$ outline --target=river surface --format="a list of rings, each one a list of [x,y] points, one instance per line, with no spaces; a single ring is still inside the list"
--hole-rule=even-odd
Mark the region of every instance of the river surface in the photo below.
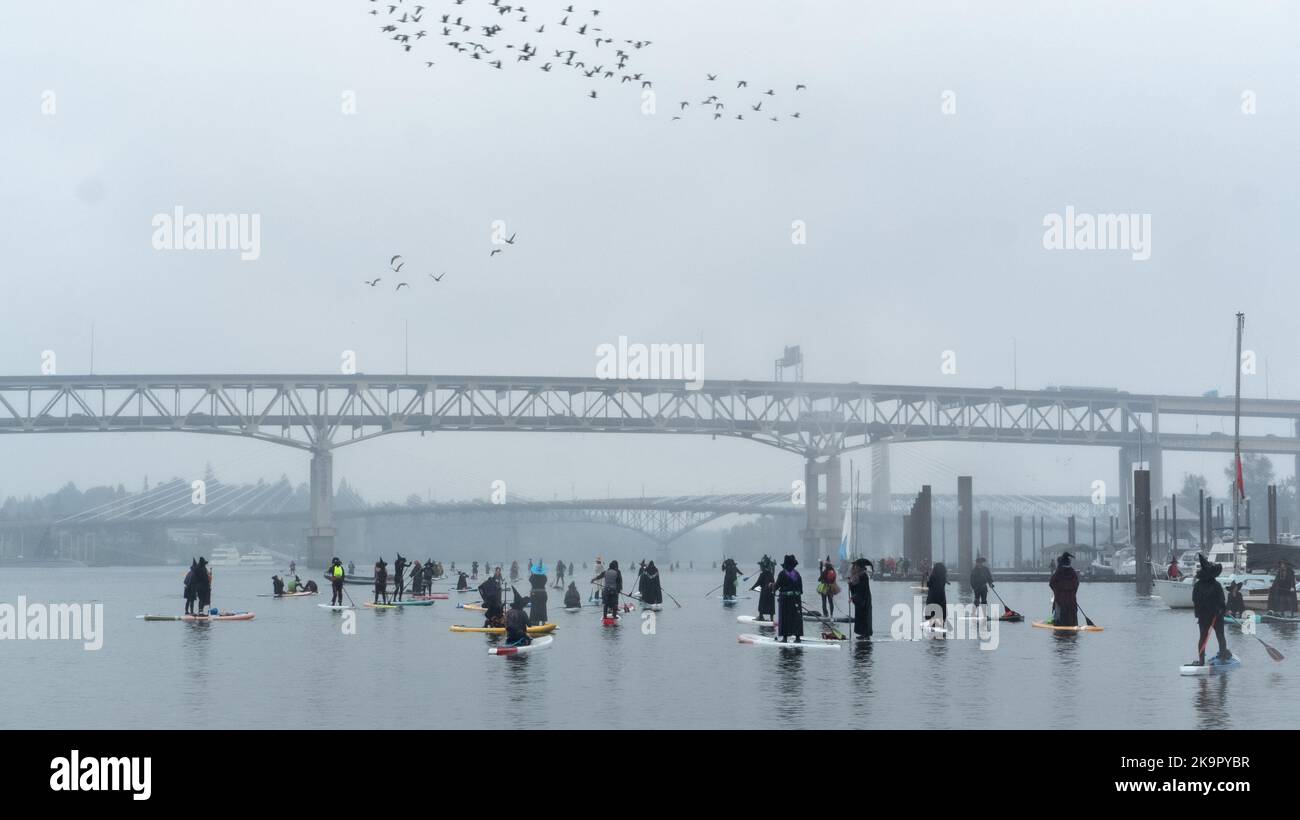
[[[181,568],[4,569],[0,574],[0,601],[103,603],[103,646],[88,652],[79,641],[0,640],[0,728],[749,728],[1298,728],[1300,717],[1286,705],[1300,689],[1300,636],[1294,627],[1260,624],[1258,634],[1288,657],[1273,662],[1256,640],[1229,626],[1228,643],[1244,662],[1240,669],[1207,678],[1180,677],[1177,668],[1195,655],[1196,627],[1190,611],[1171,611],[1157,599],[1137,599],[1129,584],[1084,584],[1079,601],[1105,632],[1064,636],[1023,623],[1003,625],[991,640],[890,640],[892,606],[914,601],[909,583],[873,583],[876,640],[832,651],[795,651],[738,644],[736,615],[754,612],[756,597],[727,610],[710,591],[721,575],[704,570],[663,573],[664,588],[678,599],[648,621],[632,612],[615,628],[602,627],[597,609],[567,614],[551,590],[551,620],[559,623],[552,649],[517,658],[490,657],[486,635],[449,633],[452,624],[481,625],[481,616],[442,600],[427,608],[355,611],[356,634],[343,634],[344,615],[319,608],[329,594],[296,599],[258,598],[270,589],[270,570],[216,569],[214,603],[224,609],[254,611],[252,622],[198,624],[138,621],[140,613],[181,613]],[[1043,583],[1005,583],[997,587],[1009,604],[1037,620],[1046,614],[1050,594]],[[348,587],[358,605],[366,597],[365,587]]]

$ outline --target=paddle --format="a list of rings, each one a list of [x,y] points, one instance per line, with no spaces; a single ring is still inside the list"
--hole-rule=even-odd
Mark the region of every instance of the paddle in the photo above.
[[[1004,613],[1003,618],[1007,615],[1014,615],[1018,616],[1021,614],[1009,607],[1001,597],[994,586],[990,585],[990,589],[993,589],[995,595],[1004,608]]]
[[[713,593],[722,588],[723,584],[719,584],[719,585],[706,592],[705,597],[709,597]]]
[[[1257,636],[1259,635],[1253,635],[1261,644],[1265,649],[1269,656],[1275,661],[1279,662],[1285,659],[1284,657],[1280,652],[1270,645]]]
[[[673,595],[661,587],[660,591],[669,597],[675,604],[678,608],[682,608],[682,606]]]
[[[1096,624],[1091,620],[1077,603],[1076,600],[1076,607],[1080,613],[1084,615],[1087,626],[1092,627],[1096,627]]]

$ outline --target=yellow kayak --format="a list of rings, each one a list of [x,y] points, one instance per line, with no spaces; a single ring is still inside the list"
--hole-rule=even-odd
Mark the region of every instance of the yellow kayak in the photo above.
[[[1049,629],[1060,632],[1103,632],[1104,628],[1097,626],[1080,625],[1076,626],[1059,626],[1046,623],[1042,621],[1034,621],[1031,626],[1039,628]]]
[[[505,634],[506,630],[502,627],[472,627],[460,625],[455,625],[450,627],[451,632],[496,634],[501,635]],[[527,628],[528,634],[533,635],[545,634],[553,631],[558,626],[554,623],[547,623],[537,626],[531,626]]]

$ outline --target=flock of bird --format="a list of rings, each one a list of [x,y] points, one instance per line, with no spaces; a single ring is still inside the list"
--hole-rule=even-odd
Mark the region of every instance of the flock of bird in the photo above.
[[[572,3],[544,17],[522,5],[511,5],[505,0],[479,0],[468,7],[469,0],[451,0],[444,11],[432,11],[418,0],[369,0],[369,14],[383,19],[380,30],[405,52],[416,54],[429,70],[438,65],[444,56],[465,59],[496,71],[512,67],[529,67],[548,73],[567,70],[592,81],[585,96],[596,101],[609,86],[654,89],[654,81],[632,65],[635,54],[653,45],[649,39],[616,38],[604,29],[601,9],[579,9]],[[707,73],[705,91],[673,103],[671,121],[679,121],[693,114],[714,121],[801,119],[800,111],[786,113],[777,111],[777,89],[745,91],[750,85],[745,79],[723,80],[720,74]],[[425,56],[426,43],[439,42],[451,51]],[[793,99],[808,86],[796,82],[788,93]],[[723,87],[736,94],[723,99]]]
[[[406,261],[401,254],[394,254],[388,262],[389,269],[394,273],[402,276]],[[400,291],[404,288],[411,289],[411,283],[399,278],[394,288],[395,292]],[[377,288],[384,279],[378,276],[373,279],[362,281],[371,288]],[[435,284],[441,282],[446,275],[445,270],[436,276],[430,272],[426,275]],[[517,231],[508,238],[501,240],[505,245],[516,245]],[[495,248],[489,252],[489,257],[494,257],[498,254],[503,252],[504,248]]]

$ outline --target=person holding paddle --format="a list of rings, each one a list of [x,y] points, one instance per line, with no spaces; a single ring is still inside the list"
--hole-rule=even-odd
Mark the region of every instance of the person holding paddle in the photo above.
[[[873,634],[872,623],[872,603],[870,585],[870,576],[866,569],[873,566],[872,562],[864,557],[853,561],[848,583],[849,596],[853,606],[853,633],[860,638],[868,638]]]
[[[1200,565],[1193,588],[1193,610],[1199,626],[1198,653],[1198,660],[1188,665],[1204,666],[1210,630],[1213,629],[1218,642],[1218,659],[1225,662],[1233,657],[1227,648],[1223,617],[1227,607],[1223,588],[1217,579],[1222,571],[1222,565],[1216,562],[1208,562],[1204,555],[1197,555]]]
[[[926,619],[936,626],[942,626],[946,624],[947,614],[946,587],[948,582],[946,565],[942,562],[936,562],[931,570],[927,584],[927,596],[924,610]],[[938,624],[933,623],[938,618]]]
[[[972,569],[969,581],[972,588],[976,610],[976,617],[984,615],[984,607],[988,605],[988,590],[993,584],[993,576],[986,563],[986,559],[981,555],[976,558],[976,566]]]
[[[835,595],[839,592],[836,571],[828,555],[825,560],[820,562],[820,568],[817,588],[820,598],[823,618],[834,618]]]
[[[775,594],[779,605],[778,626],[778,637],[781,643],[788,642],[788,638],[793,636],[796,643],[802,642],[803,630],[803,622],[801,601],[803,592],[802,579],[796,569],[798,563],[793,555],[786,555],[782,563],[783,571],[777,575],[775,583]]]
[[[1079,576],[1071,565],[1072,554],[1066,550],[1058,559],[1056,568],[1048,584],[1054,595],[1054,611],[1051,623],[1055,626],[1078,626],[1077,591],[1079,587]]]
[[[340,559],[336,555],[333,559],[329,574],[332,585],[332,590],[331,605],[343,606],[343,587],[345,576],[345,572]]]
[[[760,594],[759,599],[757,621],[770,621],[775,619],[776,605],[774,590],[775,574],[774,576],[775,562],[765,553],[759,563],[760,572],[757,580],[749,591],[759,590]]]
[[[387,589],[387,584],[388,578],[386,562],[380,557],[377,561],[374,567],[374,604],[388,604]]]

